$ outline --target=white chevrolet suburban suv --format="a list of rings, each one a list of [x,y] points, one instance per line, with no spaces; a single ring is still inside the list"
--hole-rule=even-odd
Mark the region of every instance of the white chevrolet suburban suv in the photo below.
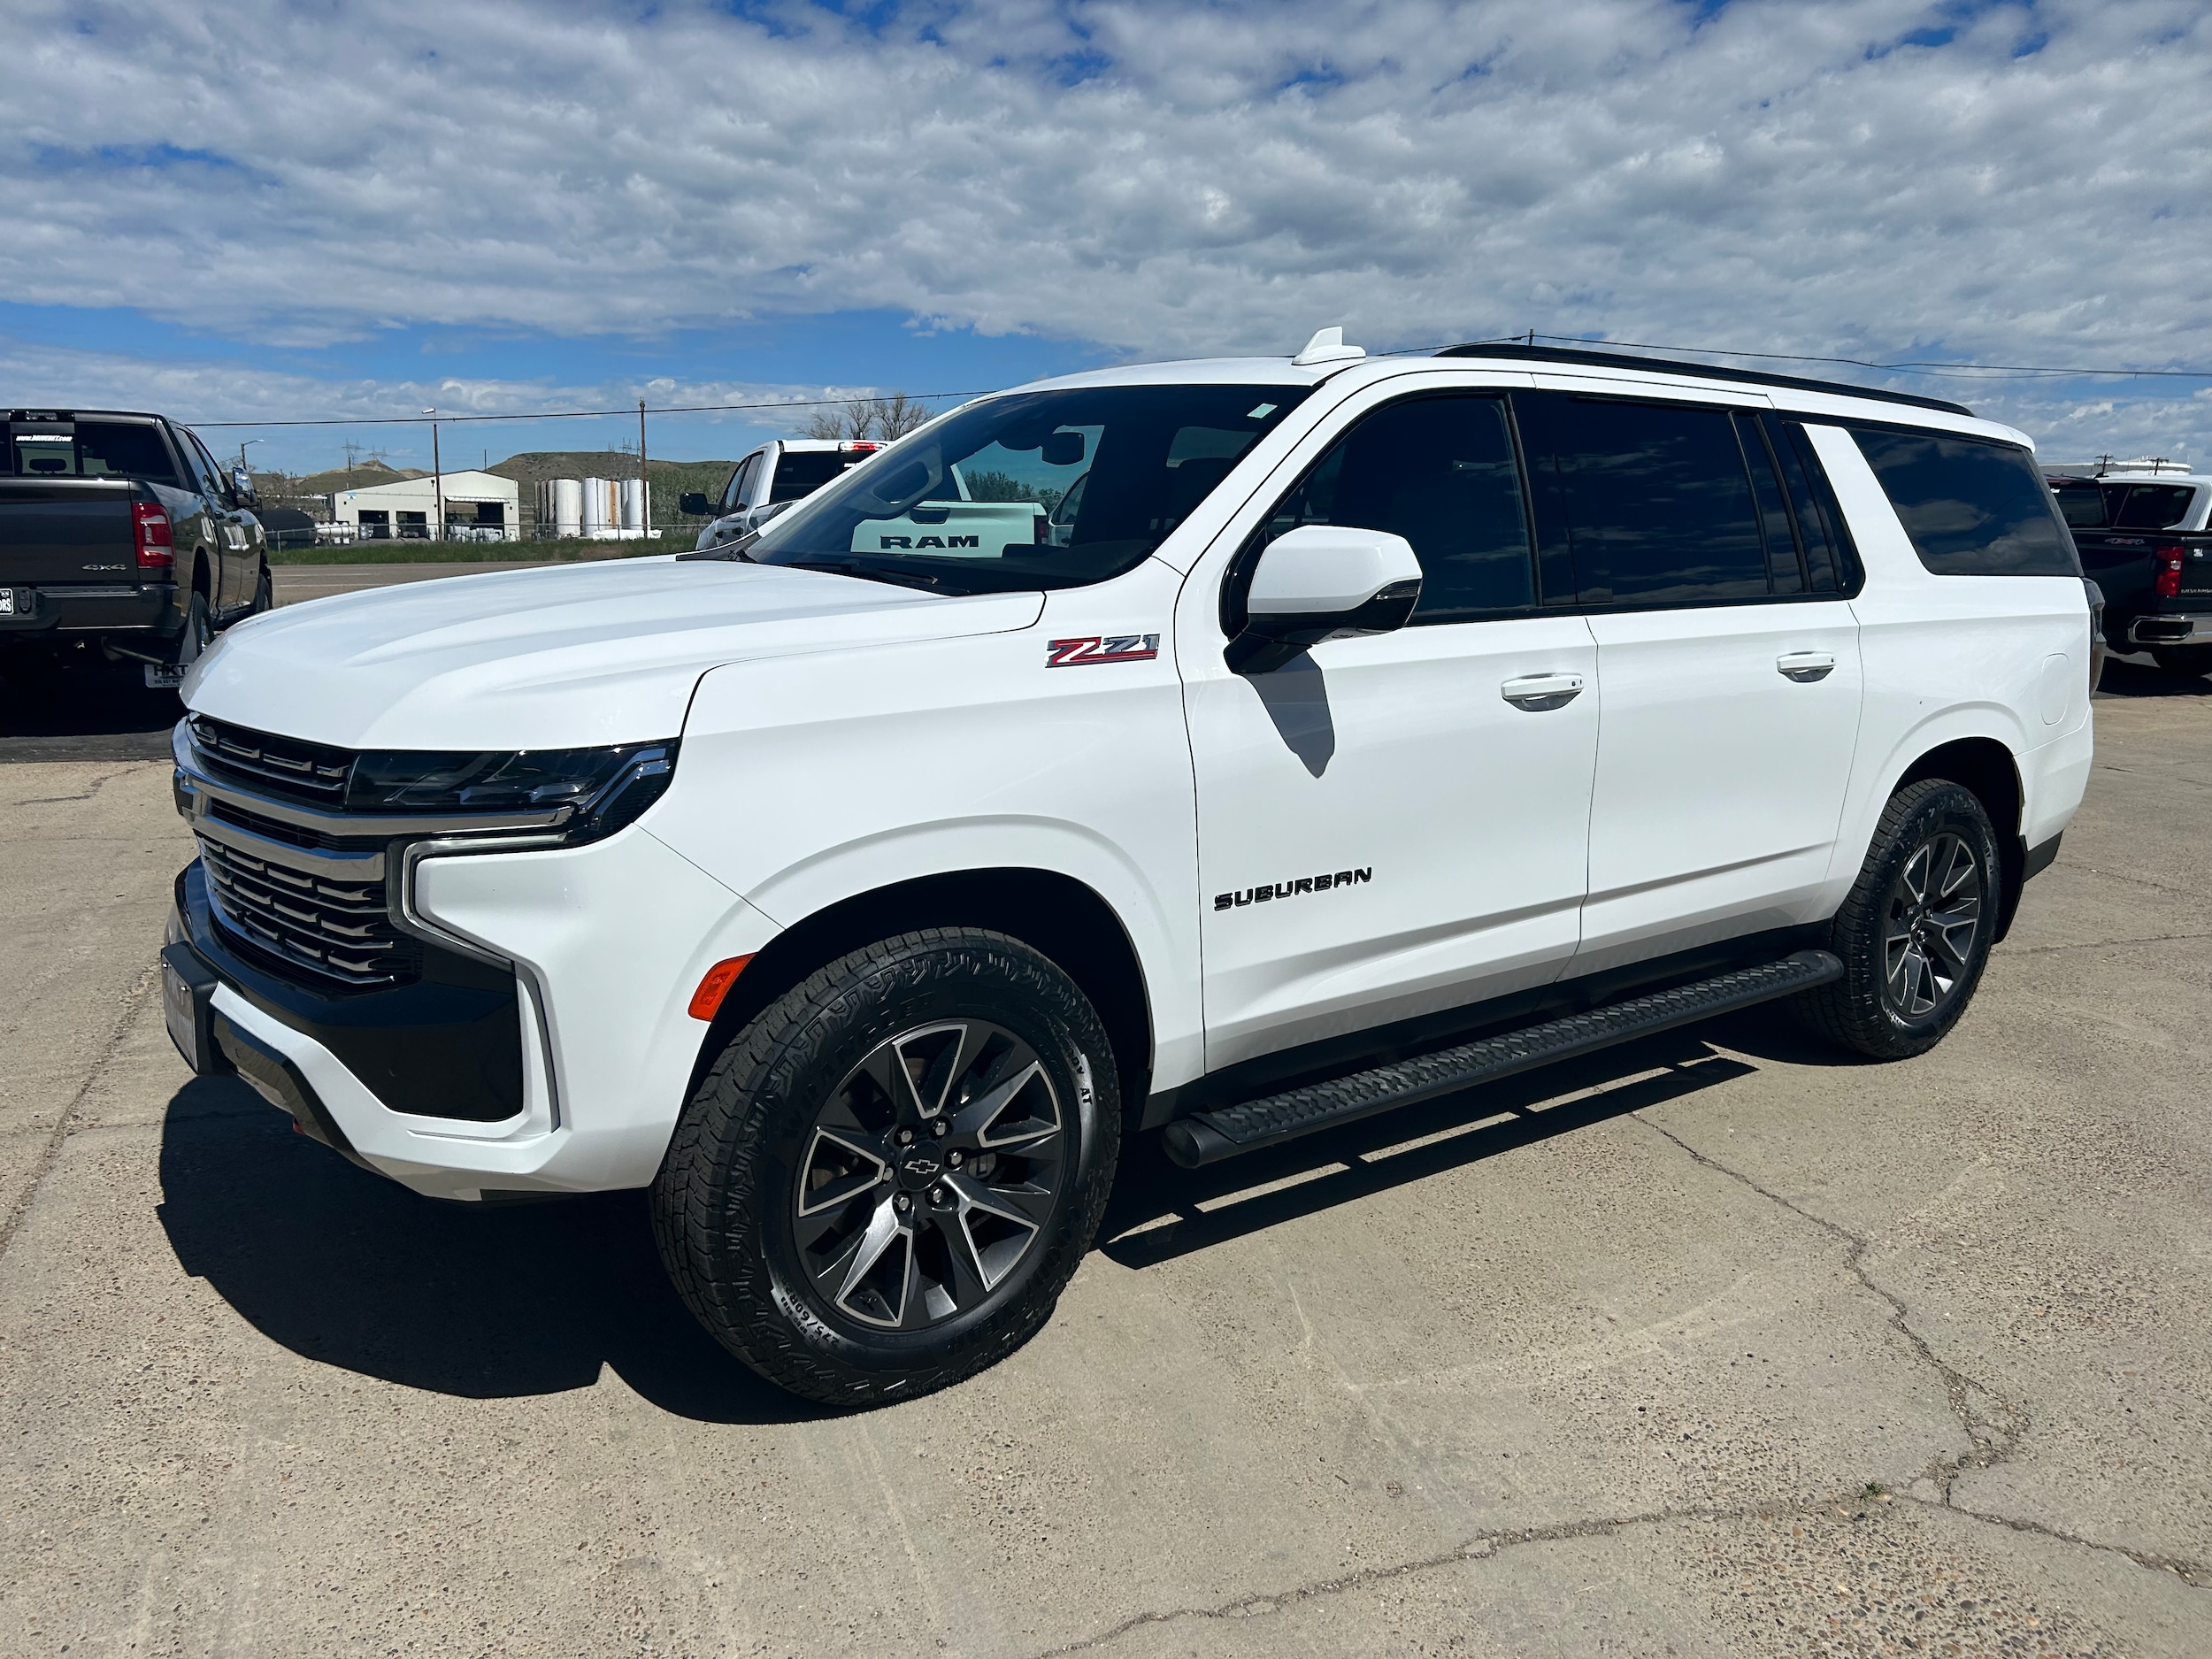
[[[1843,1048],[1878,1059],[1919,1054],[1947,1033],[2081,799],[2092,755],[2093,595],[2024,436],[1949,403],[1632,357],[1487,345],[1378,360],[1323,340],[1298,357],[1196,361],[1073,375],[974,401],[866,459],[746,539],[707,552],[464,578],[326,600],[242,623],[194,668],[174,742],[176,796],[201,851],[179,878],[164,973],[170,1030],[196,1071],[234,1071],[334,1150],[426,1195],[459,1201],[649,1187],[661,1253],[685,1299],[719,1340],[776,1383],[819,1400],[911,1395],[972,1374],[1037,1331],[1093,1240],[1125,1135],[1152,1133],[1194,1167],[1704,1016],[1782,998]],[[985,476],[1002,522],[962,532],[960,505]]]

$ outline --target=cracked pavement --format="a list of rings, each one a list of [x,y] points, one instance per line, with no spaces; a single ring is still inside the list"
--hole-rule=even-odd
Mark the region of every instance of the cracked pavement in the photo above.
[[[0,898],[11,920],[0,986],[0,1655],[404,1653],[1162,1655],[2147,1655],[2212,1653],[2212,1126],[2202,1089],[2212,1013],[2211,681],[2182,695],[2104,698],[2091,798],[1953,1038],[1914,1063],[1847,1065],[1755,1011],[1194,1177],[1133,1149],[1102,1240],[1041,1336],[1006,1364],[952,1393],[861,1417],[826,1417],[764,1388],[697,1333],[662,1282],[634,1197],[479,1212],[420,1202],[309,1144],[239,1084],[189,1081],[165,1039],[150,970],[171,878],[189,855],[160,764],[115,759],[0,764]]]

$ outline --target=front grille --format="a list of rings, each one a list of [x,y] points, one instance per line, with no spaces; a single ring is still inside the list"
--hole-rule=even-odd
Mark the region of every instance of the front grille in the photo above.
[[[314,978],[358,990],[411,984],[421,975],[421,945],[392,925],[382,882],[337,879],[237,849],[204,837],[199,843],[215,916],[227,933],[288,978],[298,979],[302,971]]]
[[[351,751],[257,731],[195,714],[189,723],[199,757],[213,771],[286,799],[332,809],[342,808],[355,756]]]

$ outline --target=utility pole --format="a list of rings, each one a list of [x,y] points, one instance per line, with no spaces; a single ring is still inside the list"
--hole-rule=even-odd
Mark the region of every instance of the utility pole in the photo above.
[[[422,414],[432,417],[434,448],[434,495],[435,504],[435,518],[433,528],[433,540],[444,541],[446,533],[442,498],[442,463],[440,458],[438,423],[434,418],[437,412],[434,408],[425,408]]]
[[[649,540],[651,526],[651,507],[647,465],[646,400],[641,396],[638,402],[640,436],[639,442],[641,528],[643,533],[641,539]]]

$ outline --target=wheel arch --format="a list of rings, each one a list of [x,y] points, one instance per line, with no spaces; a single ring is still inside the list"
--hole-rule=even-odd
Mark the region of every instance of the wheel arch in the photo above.
[[[1944,780],[1964,787],[1980,801],[1995,830],[2000,860],[2000,911],[1994,940],[2001,941],[2011,926],[2024,886],[2026,849],[2021,833],[2024,795],[2018,762],[2010,748],[1992,736],[1970,736],[1946,741],[1924,752],[1907,766],[1893,783],[1889,794],[1924,780]]]
[[[979,926],[1016,938],[1053,960],[1085,992],[1107,1029],[1118,1073],[1125,1118],[1133,1122],[1149,1090],[1154,1041],[1152,1008],[1141,957],[1120,917],[1100,893],[1071,875],[1041,868],[999,867],[938,873],[902,880],[837,900],[782,930],[753,957],[729,992],[704,1038],[690,1085],[694,1092],[726,1042],[755,1016],[817,969],[853,949],[892,935],[933,926]]]

